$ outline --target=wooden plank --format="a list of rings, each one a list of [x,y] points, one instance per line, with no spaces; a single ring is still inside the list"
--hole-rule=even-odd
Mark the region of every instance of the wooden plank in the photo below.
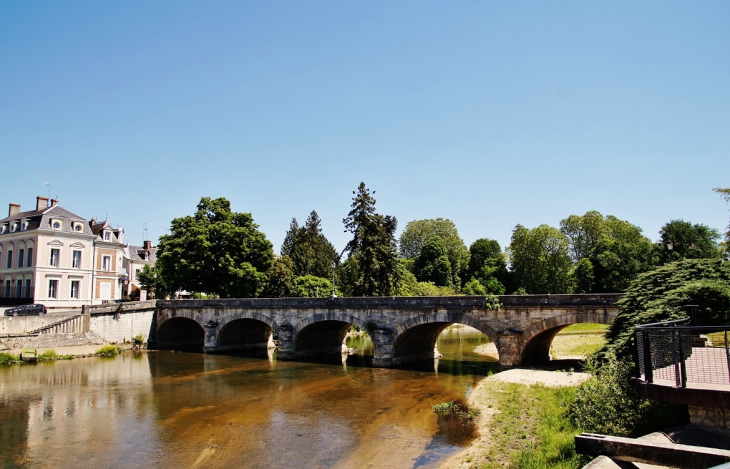
[[[619,461],[643,463],[690,469],[702,469],[730,462],[730,451],[712,448],[668,443],[653,442],[644,440],[594,434],[584,433],[575,437],[576,453],[597,456],[605,456]]]

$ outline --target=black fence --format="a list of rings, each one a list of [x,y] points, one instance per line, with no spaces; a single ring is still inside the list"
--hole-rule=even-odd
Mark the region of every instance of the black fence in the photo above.
[[[28,287],[22,286],[18,287],[15,285],[0,285],[0,299],[30,299],[34,298],[34,287]]]
[[[702,387],[714,385],[730,385],[730,352],[729,345],[730,325],[716,326],[700,326],[692,325],[692,321],[690,317],[684,319],[643,325],[636,327],[635,336],[635,350],[639,378],[647,383],[654,383],[684,388],[688,387]]]

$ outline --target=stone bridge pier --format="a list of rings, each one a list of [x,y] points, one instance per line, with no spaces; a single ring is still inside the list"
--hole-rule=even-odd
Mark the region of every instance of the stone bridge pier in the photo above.
[[[278,336],[278,359],[295,359],[311,356],[341,353],[346,334],[353,325],[369,332],[374,344],[373,367],[391,367],[417,361],[433,359],[436,342],[441,332],[451,324],[463,324],[482,331],[497,347],[502,368],[550,360],[549,350],[552,340],[559,331],[571,324],[586,322],[610,324],[618,312],[616,302],[621,296],[617,294],[595,294],[591,295],[528,295],[500,297],[501,306],[498,311],[488,310],[485,296],[432,297],[303,298],[158,301],[149,346],[161,348],[190,348],[208,352],[266,349],[273,346],[272,336]]]

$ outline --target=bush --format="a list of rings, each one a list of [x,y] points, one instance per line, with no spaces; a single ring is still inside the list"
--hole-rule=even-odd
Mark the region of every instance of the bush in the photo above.
[[[140,333],[132,338],[133,345],[136,347],[141,347],[144,343],[144,336]]]
[[[95,354],[98,356],[112,357],[117,355],[122,351],[119,347],[115,345],[107,344],[98,349]]]
[[[641,398],[631,390],[630,380],[634,364],[627,360],[619,360],[612,354],[608,354],[603,364],[593,377],[578,387],[574,401],[570,407],[569,415],[572,422],[586,432],[619,436],[635,437],[681,424],[688,423],[688,415],[686,406],[672,405]],[[595,362],[589,362],[588,367],[595,367]]]
[[[0,364],[5,365],[16,363],[20,361],[19,357],[17,356],[2,352],[1,354],[0,352]]]
[[[55,360],[59,359],[59,355],[52,349],[50,349],[43,353],[39,355],[38,355],[37,359],[40,360]]]

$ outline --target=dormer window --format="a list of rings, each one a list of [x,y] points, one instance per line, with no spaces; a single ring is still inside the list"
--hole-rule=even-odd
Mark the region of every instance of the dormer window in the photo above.
[[[17,221],[16,223],[11,224],[11,232],[13,232],[17,231],[18,225]]]
[[[55,230],[61,230],[62,226],[61,222],[58,220],[51,220],[51,227]]]
[[[110,241],[111,239],[111,232],[107,231],[104,231],[104,241]]]
[[[22,223],[21,227],[21,231],[26,231],[29,225],[29,220],[24,220]]]
[[[76,224],[76,227],[75,225],[74,229],[76,232],[81,232],[82,230],[82,226],[80,224]]]
[[[83,228],[82,223],[78,222],[72,222],[72,230],[79,233],[83,231]]]
[[[8,225],[7,223],[0,226],[0,234],[5,233],[7,231]]]

